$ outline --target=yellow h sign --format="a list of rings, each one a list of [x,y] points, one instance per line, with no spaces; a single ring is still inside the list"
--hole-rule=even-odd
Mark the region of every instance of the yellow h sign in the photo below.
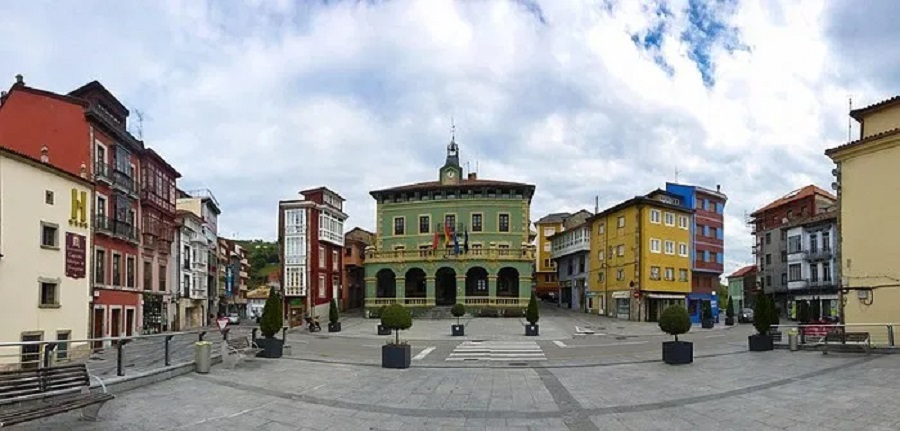
[[[87,193],[73,188],[71,191],[72,198],[71,207],[71,216],[70,220],[78,223],[85,224],[87,223]]]

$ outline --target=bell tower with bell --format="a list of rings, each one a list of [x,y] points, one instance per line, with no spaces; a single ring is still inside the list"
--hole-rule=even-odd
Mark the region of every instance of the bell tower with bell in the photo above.
[[[439,169],[439,181],[445,185],[454,185],[459,183],[462,175],[462,169],[459,162],[459,149],[457,144],[455,141],[455,125],[452,125],[451,130],[451,140],[447,147],[447,152],[445,164]]]

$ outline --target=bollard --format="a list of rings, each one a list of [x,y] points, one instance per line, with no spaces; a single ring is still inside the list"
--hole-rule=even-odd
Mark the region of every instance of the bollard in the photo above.
[[[56,343],[48,343],[44,345],[43,368],[49,368],[52,364],[52,353],[56,347]]]
[[[256,342],[257,336],[258,328],[252,328],[251,333],[251,340],[254,344]]]
[[[227,327],[221,331],[222,333],[222,337],[223,341],[227,341],[228,339],[228,335],[230,331],[231,327]]]
[[[169,366],[171,365],[170,344],[170,343],[174,336],[172,335],[167,335],[165,338],[165,366]]]
[[[286,335],[288,328],[289,327],[283,327],[282,330],[282,340],[285,341],[286,341]]]
[[[888,325],[887,328],[888,342],[888,344],[891,348],[895,346],[894,334],[893,327],[892,325]]]
[[[117,346],[117,376],[124,376],[124,347],[127,343],[131,341],[130,339],[119,339]]]
[[[197,341],[204,341],[204,337],[206,333],[206,331],[203,331],[199,332],[199,340]]]

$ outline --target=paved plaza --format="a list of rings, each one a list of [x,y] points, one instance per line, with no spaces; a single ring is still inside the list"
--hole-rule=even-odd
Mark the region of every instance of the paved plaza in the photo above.
[[[814,352],[777,352],[743,353],[698,359],[692,366],[671,367],[658,362],[585,367],[415,368],[399,371],[366,366],[319,363],[287,358],[276,360],[251,359],[233,369],[215,367],[210,375],[191,374],[123,393],[103,408],[99,423],[79,421],[77,413],[65,414],[18,428],[24,430],[413,430],[873,430],[896,430],[900,425],[900,409],[894,377],[900,372],[900,358],[894,355],[823,354]]]

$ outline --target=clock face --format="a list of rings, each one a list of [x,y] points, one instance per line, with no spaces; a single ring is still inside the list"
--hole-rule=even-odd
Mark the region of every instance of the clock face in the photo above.
[[[451,170],[446,173],[447,178],[452,179],[455,177],[455,172]]]

